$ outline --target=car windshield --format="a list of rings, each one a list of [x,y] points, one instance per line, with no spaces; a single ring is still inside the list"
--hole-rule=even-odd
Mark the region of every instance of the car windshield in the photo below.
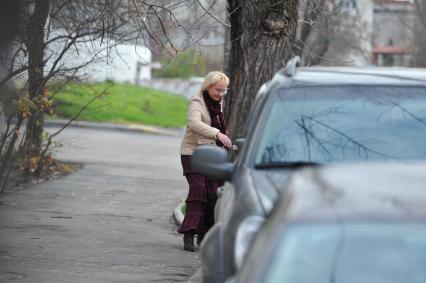
[[[356,86],[322,87],[321,86],[284,89],[273,99],[266,122],[262,127],[261,138],[257,148],[255,162],[258,167],[295,162],[320,163],[320,164],[339,161],[378,160],[420,160],[426,158],[426,146],[424,142],[426,138],[426,88],[414,87]]]
[[[301,225],[290,226],[278,246],[265,274],[266,278],[261,282],[274,283],[357,283],[361,282],[390,283],[399,282],[422,283],[426,282],[426,224],[369,224]]]

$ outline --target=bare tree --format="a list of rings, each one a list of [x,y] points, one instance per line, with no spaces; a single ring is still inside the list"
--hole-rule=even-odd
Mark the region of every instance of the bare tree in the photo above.
[[[84,75],[84,68],[97,61],[109,63],[120,57],[116,47],[120,44],[142,44],[148,47],[153,44],[179,52],[181,48],[174,41],[166,26],[173,26],[179,28],[190,36],[191,29],[182,25],[174,12],[187,1],[174,1],[160,4],[156,1],[118,0],[120,1],[101,0],[97,1],[85,0],[72,1],[68,0],[24,0],[20,13],[21,23],[17,36],[8,52],[7,69],[6,75],[0,78],[0,87],[7,87],[16,78],[27,78],[22,84],[22,88],[15,93],[14,103],[17,109],[16,120],[10,119],[6,130],[1,137],[0,183],[4,183],[5,177],[13,161],[13,155],[17,148],[26,173],[40,175],[42,170],[47,149],[52,143],[50,137],[43,143],[43,129],[44,115],[50,112],[55,93],[52,89],[47,90],[46,86],[51,80],[67,82],[71,80],[77,80]]]
[[[46,92],[46,85],[52,78],[68,76],[73,77],[77,72],[95,59],[104,59],[97,57],[100,50],[111,49],[118,42],[133,39],[131,31],[124,36],[120,30],[125,26],[125,22],[119,17],[123,15],[122,3],[106,1],[102,5],[88,1],[62,1],[26,0],[21,13],[22,17],[22,25],[14,46],[15,51],[11,61],[9,76],[3,80],[2,84],[25,71],[28,79],[23,89],[19,95],[19,109],[18,118],[3,158],[0,171],[2,179],[11,157],[19,133],[23,133],[22,142],[19,148],[21,162],[25,164],[24,169],[26,173],[34,173],[39,176],[43,168],[44,160],[42,145],[44,114],[50,110],[52,97]],[[92,45],[93,57],[80,64],[71,66],[64,61],[66,54],[81,44]],[[19,130],[26,119],[25,131]],[[95,47],[93,45],[96,40],[100,40],[100,45]],[[140,29],[136,25],[134,29]],[[11,135],[6,132],[6,136]]]

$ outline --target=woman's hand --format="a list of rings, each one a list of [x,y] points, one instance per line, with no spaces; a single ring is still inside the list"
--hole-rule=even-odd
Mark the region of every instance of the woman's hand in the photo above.
[[[219,140],[225,147],[226,148],[230,149],[231,147],[232,149],[232,143],[229,137],[225,135],[220,132],[216,135],[217,140]]]

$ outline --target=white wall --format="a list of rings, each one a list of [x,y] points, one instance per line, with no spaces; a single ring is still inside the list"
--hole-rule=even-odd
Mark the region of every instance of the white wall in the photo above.
[[[160,90],[176,94],[185,97],[189,99],[194,95],[200,90],[201,84],[204,78],[195,77],[188,79],[159,79],[143,80],[139,82],[139,85],[149,87]]]
[[[148,48],[140,46],[124,45],[118,45],[114,51],[112,56],[114,56],[109,63],[101,62],[96,62],[84,69],[84,72],[88,73],[91,79],[95,81],[102,81],[109,79],[119,82],[134,82],[138,79],[151,79],[151,73],[150,68],[141,68],[139,75],[139,78],[136,78],[137,64],[140,62],[145,64],[149,64],[151,60],[151,54]],[[81,61],[85,60],[83,57]],[[104,53],[106,55],[106,50]]]
[[[373,19],[374,15],[373,10],[373,0],[358,0],[358,14],[360,18],[360,22],[358,27],[360,44],[360,49],[358,53],[354,57],[354,65],[362,66],[371,64],[373,45],[372,47],[373,33]]]
[[[89,81],[102,81],[109,79],[119,82],[134,82],[138,79],[151,79],[151,72],[149,67],[141,68],[139,74],[139,78],[136,78],[137,68],[138,61],[144,64],[151,64],[151,52],[147,47],[138,45],[128,44],[115,44],[112,40],[106,41],[96,40],[92,41],[88,38],[84,38],[69,49],[63,59],[60,63],[63,68],[71,68],[82,65],[92,60],[93,62],[81,69],[76,75],[83,76]],[[46,73],[50,69],[66,42],[66,40],[56,42],[50,45],[47,53],[47,57],[52,55],[50,60],[46,63]],[[56,34],[63,34],[57,30]]]

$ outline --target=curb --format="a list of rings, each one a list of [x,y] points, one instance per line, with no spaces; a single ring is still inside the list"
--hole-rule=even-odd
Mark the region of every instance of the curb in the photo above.
[[[73,121],[68,127],[80,128],[93,129],[103,130],[118,131],[138,133],[146,133],[159,135],[174,136],[179,136],[183,135],[184,129],[182,128],[170,128],[172,129],[143,125],[137,125],[133,124],[129,125],[124,125],[109,123],[90,122],[84,121]],[[43,123],[45,127],[61,127],[65,125],[70,121],[67,120],[47,120]]]
[[[179,227],[182,223],[184,218],[184,216],[182,212],[182,208],[185,204],[185,201],[180,202],[177,206],[173,211],[173,217],[175,222]]]

